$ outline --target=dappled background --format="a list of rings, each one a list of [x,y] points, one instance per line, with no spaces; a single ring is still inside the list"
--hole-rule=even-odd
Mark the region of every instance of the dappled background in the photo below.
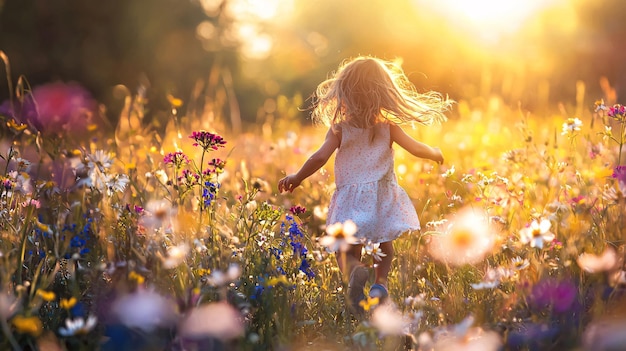
[[[225,109],[234,124],[248,126],[267,118],[275,108],[277,96],[309,96],[317,84],[344,59],[364,54],[403,59],[403,66],[413,82],[422,90],[435,89],[458,99],[498,94],[506,103],[533,111],[538,106],[554,106],[576,100],[576,84],[583,81],[590,104],[613,86],[618,93],[626,87],[626,70],[622,64],[626,58],[626,26],[618,14],[626,11],[626,3],[619,0],[592,1],[588,0],[464,1],[395,0],[347,1],[263,0],[113,0],[103,2],[76,0],[1,0],[0,5],[0,46],[12,64],[12,79],[22,75],[34,86],[55,81],[78,81],[106,108],[109,121],[118,118],[122,100],[113,87],[121,84],[134,92],[141,86],[147,88],[149,119],[157,121],[168,119],[168,94],[184,101],[181,111],[201,109],[207,99],[226,99]],[[0,97],[8,97],[8,85],[0,84]]]

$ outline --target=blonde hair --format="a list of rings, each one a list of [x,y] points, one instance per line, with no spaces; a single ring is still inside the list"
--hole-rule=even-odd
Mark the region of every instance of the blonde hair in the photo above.
[[[334,74],[328,79],[319,84],[313,97],[312,112],[313,121],[327,125],[334,126],[342,122],[361,128],[369,128],[378,123],[386,120],[397,124],[415,122],[426,125],[447,120],[444,114],[454,102],[436,92],[419,93],[406,76],[399,64],[368,56],[362,56],[344,62]]]

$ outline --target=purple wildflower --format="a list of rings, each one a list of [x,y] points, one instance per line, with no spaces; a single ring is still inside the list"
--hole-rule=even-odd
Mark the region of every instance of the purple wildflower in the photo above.
[[[208,162],[208,164],[213,167],[214,167],[216,173],[221,173],[221,171],[225,168],[226,162],[225,160],[222,160],[218,158],[215,158]]]
[[[626,122],[626,106],[620,105],[621,104],[616,104],[613,106],[608,108],[608,110],[607,115],[612,118],[618,121],[622,122]]]
[[[529,298],[529,304],[539,310],[550,308],[557,313],[561,313],[566,312],[574,306],[577,298],[577,288],[575,284],[567,280],[558,281],[554,279],[544,279],[533,286],[532,292]]]
[[[299,205],[295,205],[297,206],[293,206],[290,208],[290,212],[295,215],[299,215],[304,213],[306,212],[306,208]]]
[[[171,164],[175,166],[177,168],[179,168],[184,164],[190,163],[188,158],[183,152],[179,151],[176,152],[172,153],[168,153],[168,154],[164,156],[164,163],[167,164]]]
[[[194,146],[198,146],[202,147],[206,151],[211,150],[216,150],[220,147],[223,147],[226,142],[221,136],[205,131],[200,131],[198,132],[194,131],[190,137],[195,140]]]
[[[618,182],[619,182],[626,185],[626,166],[624,166],[620,165],[615,167],[613,172],[612,177],[618,180]]]

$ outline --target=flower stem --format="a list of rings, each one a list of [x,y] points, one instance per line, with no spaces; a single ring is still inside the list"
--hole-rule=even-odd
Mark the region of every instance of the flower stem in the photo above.
[[[17,267],[16,278],[16,284],[22,284],[22,272],[24,256],[25,255],[28,233],[30,227],[29,224],[33,216],[34,206],[30,206],[29,210],[25,219],[23,223],[22,230],[23,231],[21,241],[21,247],[20,254],[18,258]]]
[[[204,204],[203,193],[205,186],[203,171],[204,157],[205,157],[206,149],[203,149],[201,156],[201,159],[199,167],[199,178],[201,183],[200,186],[200,221],[202,224],[202,217],[204,209]]]
[[[9,341],[14,351],[19,351],[23,349],[21,348],[12,334],[6,320],[3,317],[0,321],[0,323],[2,327],[3,332]]]
[[[621,165],[621,161],[622,149],[625,140],[624,139],[625,124],[624,122],[620,124],[620,139],[619,143],[618,160],[617,165]]]

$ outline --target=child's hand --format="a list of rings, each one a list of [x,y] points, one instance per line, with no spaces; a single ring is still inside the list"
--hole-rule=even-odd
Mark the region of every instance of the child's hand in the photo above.
[[[441,148],[435,147],[432,149],[434,150],[434,154],[433,161],[434,161],[440,164],[443,164],[444,160],[443,155],[440,149]]]
[[[278,188],[279,192],[289,191],[291,193],[297,187],[301,184],[301,181],[294,176],[296,175],[289,175],[279,180],[278,184]]]

